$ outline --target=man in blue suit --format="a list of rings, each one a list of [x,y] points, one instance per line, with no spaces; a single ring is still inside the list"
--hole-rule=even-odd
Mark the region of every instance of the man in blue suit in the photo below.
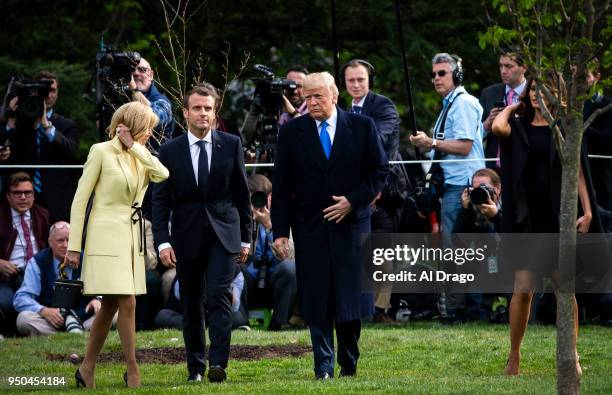
[[[388,162],[374,124],[370,118],[345,112],[337,107],[338,90],[330,73],[310,73],[303,81],[303,90],[310,114],[291,120],[280,129],[277,146],[273,180],[272,219],[276,250],[288,251],[288,238],[291,230],[294,237],[299,306],[303,317],[309,325],[314,356],[314,370],[317,379],[330,379],[334,373],[334,350],[333,329],[335,325],[338,345],[338,358],[341,376],[355,376],[359,357],[361,274],[361,236],[370,232],[370,205],[385,183],[389,169]]]
[[[234,277],[235,264],[238,258],[243,264],[248,256],[251,233],[251,213],[250,198],[246,178],[242,146],[239,139],[235,136],[212,129],[219,101],[219,95],[211,84],[203,84],[185,93],[183,114],[188,127],[188,132],[162,145],[159,151],[159,159],[170,172],[169,179],[156,185],[153,192],[153,232],[162,262],[167,268],[176,266],[180,287],[180,300],[183,313],[183,335],[186,349],[189,381],[201,381],[206,367],[203,311],[202,300],[206,300],[206,312],[210,339],[208,379],[212,382],[224,381],[229,357],[232,317],[230,286]],[[172,211],[172,230],[171,235],[168,225]]]

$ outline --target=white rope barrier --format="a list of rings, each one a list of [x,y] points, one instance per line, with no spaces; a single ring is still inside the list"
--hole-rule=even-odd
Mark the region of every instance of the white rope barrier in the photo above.
[[[473,158],[471,159],[451,159],[429,160],[413,160],[389,161],[390,164],[421,164],[440,163],[463,162],[483,161],[488,162],[498,161],[498,158],[487,158],[483,159]],[[84,165],[0,165],[0,169],[82,169]],[[246,168],[267,167],[273,167],[274,163],[260,163],[256,164],[246,164]],[[588,155],[589,158],[596,159],[605,159],[612,160],[612,156],[602,155]]]

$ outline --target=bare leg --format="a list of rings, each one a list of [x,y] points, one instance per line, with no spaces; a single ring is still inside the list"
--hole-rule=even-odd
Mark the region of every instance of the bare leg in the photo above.
[[[135,296],[131,295],[118,296],[119,310],[117,326],[127,367],[128,387],[139,387],[141,383],[139,369],[136,360],[135,353],[136,345],[135,322],[135,311],[136,303]]]
[[[112,295],[108,295],[103,297],[100,310],[96,316],[92,325],[89,337],[85,356],[79,370],[88,388],[95,388],[95,366],[97,357],[108,335],[113,319],[118,307],[116,296]]]
[[[509,375],[518,375],[520,371],[520,361],[521,357],[520,350],[521,345],[527,327],[533,295],[533,273],[524,270],[516,271],[514,291],[510,305],[510,351],[506,368],[504,370],[504,374]]]

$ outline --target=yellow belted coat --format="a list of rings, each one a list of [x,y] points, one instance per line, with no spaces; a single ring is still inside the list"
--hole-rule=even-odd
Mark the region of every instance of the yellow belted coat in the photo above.
[[[170,172],[142,145],[135,142],[130,149],[125,150],[117,136],[110,141],[96,144],[91,147],[71,208],[71,225],[68,250],[81,251],[82,239],[87,203],[94,192],[93,204],[87,225],[86,240],[83,255],[83,264],[81,277],[84,283],[84,295],[118,294],[123,295],[146,293],[144,255],[146,251],[141,232],[141,226],[144,233],[144,218],[142,224],[138,219],[143,198],[150,181],[161,182],[168,178]]]

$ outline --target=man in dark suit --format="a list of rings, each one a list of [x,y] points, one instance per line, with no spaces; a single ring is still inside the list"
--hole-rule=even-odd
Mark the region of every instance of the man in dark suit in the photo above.
[[[231,327],[231,287],[236,261],[245,262],[249,252],[251,232],[251,210],[241,143],[236,136],[212,130],[219,99],[216,89],[208,83],[186,92],[183,113],[189,132],[162,145],[159,151],[159,160],[169,169],[170,177],[165,182],[155,185],[153,193],[153,221],[154,235],[163,265],[170,267],[176,266],[180,287],[180,299],[183,311],[183,333],[187,355],[189,380],[200,381],[206,368],[203,310],[203,297],[205,297],[210,340],[208,379],[212,382],[220,382],[225,380],[230,347]],[[172,211],[172,228],[171,235],[168,225]]]
[[[49,95],[44,99],[44,111],[34,125],[18,125],[16,118],[9,118],[5,127],[0,129],[0,142],[8,138],[12,145],[8,164],[69,165],[76,165],[76,155],[78,147],[79,131],[76,122],[57,113],[55,106],[58,98],[59,84],[57,76],[49,71],[42,71],[33,76],[36,81],[50,81]],[[62,220],[69,221],[70,211],[73,196],[76,190],[76,182],[78,177],[73,169],[29,169],[25,170],[33,177],[37,203],[48,209],[52,223]],[[18,97],[11,100],[13,106],[18,106]]]
[[[353,59],[346,63],[341,70],[344,86],[352,99],[351,103],[350,112],[364,115],[372,118],[375,124],[384,149],[389,160],[402,160],[398,153],[399,143],[399,116],[395,106],[391,100],[384,96],[371,91],[374,81],[374,67],[367,61],[360,59]],[[401,205],[385,193],[386,189],[377,201],[371,220],[373,232],[393,233],[398,231],[401,212]],[[390,301],[393,287],[389,284],[376,283],[374,291],[374,309],[373,322],[378,323],[397,323],[386,313],[391,307]],[[392,165],[393,172],[403,175],[399,165]],[[396,178],[390,177],[388,182],[398,182]],[[369,310],[363,312],[371,315],[372,308],[370,303]],[[392,269],[383,265],[384,272]]]
[[[497,115],[505,106],[517,103],[525,88],[527,82],[525,76],[527,69],[517,50],[513,48],[507,48],[502,50],[499,60],[499,69],[502,82],[488,86],[481,93],[479,99],[480,103],[483,108],[483,128],[485,148],[485,158],[499,158],[499,138],[490,132],[493,121]],[[499,170],[500,166],[499,162],[490,161],[485,163],[487,167]]]
[[[288,251],[288,239],[291,229],[294,237],[299,304],[302,316],[309,325],[314,356],[314,369],[316,377],[324,380],[333,377],[334,369],[333,329],[335,325],[338,344],[338,361],[341,368],[340,376],[355,376],[359,354],[358,344],[361,326],[360,318],[361,236],[370,232],[370,204],[383,187],[389,171],[388,162],[374,124],[370,118],[345,112],[336,107],[338,91],[333,78],[328,72],[310,74],[303,79],[303,91],[310,113],[286,123],[279,132],[273,178],[272,219],[275,248],[279,252]]]

